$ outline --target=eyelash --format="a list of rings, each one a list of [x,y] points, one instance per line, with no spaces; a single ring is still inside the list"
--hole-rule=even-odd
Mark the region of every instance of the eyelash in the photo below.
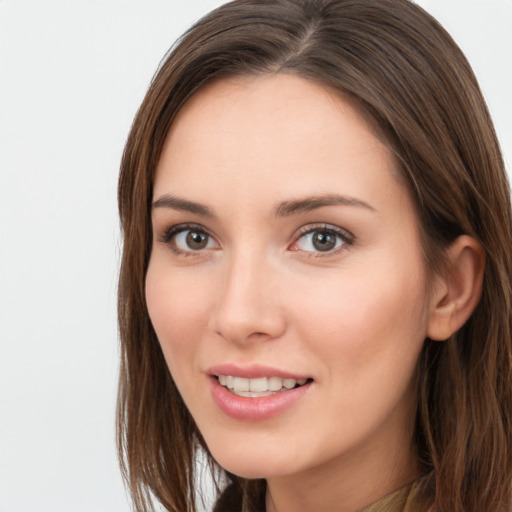
[[[310,258],[322,258],[332,256],[352,245],[355,243],[355,238],[351,233],[346,230],[330,224],[309,224],[299,229],[291,246],[292,247],[298,243],[300,239],[309,234],[322,231],[334,234],[342,242],[341,246],[323,253],[320,251],[302,251]],[[181,224],[172,226],[166,230],[162,237],[158,238],[159,242],[169,245],[172,252],[178,255],[187,257],[192,256],[197,256],[202,250],[183,250],[178,248],[175,244],[175,237],[181,233],[188,231],[194,231],[204,234],[213,239],[215,238],[200,224]],[[290,249],[294,251],[298,251],[301,249]]]
[[[355,242],[355,237],[348,231],[339,227],[330,224],[323,223],[319,224],[309,224],[299,229],[292,246],[296,245],[299,241],[302,238],[309,234],[317,232],[325,232],[333,234],[342,241],[341,246],[325,252],[317,251],[303,251],[306,255],[306,257],[313,258],[322,258],[331,257],[338,254],[339,252],[347,249],[347,246],[352,246]]]
[[[199,233],[204,233],[209,237],[213,238],[204,227],[198,224],[192,224],[181,224],[172,226],[166,230],[162,237],[159,238],[159,241],[169,246],[173,253],[182,256],[193,256],[197,255],[200,251],[195,251],[191,250],[187,251],[180,249],[175,245],[175,237],[179,234],[183,232],[190,231],[195,231]]]

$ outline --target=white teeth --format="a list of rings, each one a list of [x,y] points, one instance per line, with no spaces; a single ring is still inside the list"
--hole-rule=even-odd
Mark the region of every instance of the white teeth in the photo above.
[[[249,379],[249,390],[253,392],[263,392],[268,391],[268,379],[264,377],[263,378]]]
[[[297,385],[301,386],[307,383],[307,379],[300,379],[273,377],[265,377],[249,379],[247,378],[219,375],[218,378],[220,384],[226,387],[236,394],[241,396],[252,397],[266,396],[282,390],[284,391],[292,389]]]
[[[283,379],[283,386],[288,389],[293,389],[295,386],[297,382],[295,379]]]
[[[235,392],[236,394],[240,396],[254,398],[272,395],[274,393],[270,391],[258,392],[248,391],[250,392]]]
[[[235,377],[234,380],[234,388],[235,392],[245,392],[249,391],[249,379],[245,378]]]
[[[280,391],[283,386],[283,379],[278,377],[272,377],[268,378],[268,389],[271,391]]]

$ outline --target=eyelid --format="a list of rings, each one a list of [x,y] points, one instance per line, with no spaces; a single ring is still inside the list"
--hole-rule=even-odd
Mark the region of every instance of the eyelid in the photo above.
[[[352,245],[355,243],[355,236],[347,230],[338,226],[326,223],[316,223],[312,224],[308,224],[300,228],[297,231],[294,237],[294,240],[288,250],[305,252],[308,257],[318,258],[319,257],[327,257],[332,256]],[[333,232],[342,239],[343,243],[340,247],[323,253],[320,251],[301,251],[301,249],[293,249],[293,247],[304,236],[317,231],[323,231],[331,231]]]
[[[355,236],[347,230],[336,225],[325,223],[314,223],[305,225],[298,229],[293,237],[293,241],[288,248],[288,250],[306,253],[308,257],[316,258],[333,256],[355,243]],[[193,249],[185,250],[180,249],[172,242],[179,233],[190,230],[194,230],[205,233],[214,241],[218,249],[220,245],[215,236],[206,228],[203,225],[189,222],[173,225],[166,229],[162,235],[158,236],[158,241],[168,245],[175,254],[190,256],[199,255],[205,252],[205,249],[194,251]],[[322,230],[333,232],[343,240],[342,246],[323,253],[320,251],[304,251],[297,248],[293,248],[301,238],[313,232]]]
[[[179,249],[176,245],[172,243],[177,235],[185,231],[193,230],[204,233],[210,237],[210,239],[214,241],[217,246],[220,246],[216,238],[210,233],[208,229],[201,225],[196,223],[183,223],[179,224],[173,225],[166,229],[162,235],[158,236],[158,241],[168,245],[175,254],[189,256],[199,255],[206,251],[200,250],[195,251],[191,249],[189,250],[185,250]]]

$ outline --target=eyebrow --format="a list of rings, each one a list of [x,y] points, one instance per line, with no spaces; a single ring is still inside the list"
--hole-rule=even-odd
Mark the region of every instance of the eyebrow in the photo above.
[[[344,206],[361,207],[373,211],[377,211],[371,205],[359,199],[347,196],[332,194],[327,195],[307,197],[302,199],[286,201],[279,204],[275,211],[275,216],[280,217],[289,216],[302,213],[305,213],[321,207],[340,205]]]
[[[285,201],[278,204],[274,211],[275,217],[285,217],[308,212],[322,207],[339,205],[343,206],[360,207],[367,209],[371,211],[377,211],[371,205],[359,199],[347,196],[332,194],[327,195],[315,196],[294,200]],[[207,206],[171,195],[165,194],[152,203],[152,208],[168,208],[180,211],[184,211],[195,214],[207,217],[215,217],[213,211]]]
[[[186,200],[166,194],[152,203],[152,208],[170,208],[176,210],[183,211],[207,217],[214,217],[213,211],[208,207],[199,203]]]

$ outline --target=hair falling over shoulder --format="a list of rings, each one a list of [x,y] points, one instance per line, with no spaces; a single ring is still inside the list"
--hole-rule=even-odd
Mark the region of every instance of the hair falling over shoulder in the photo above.
[[[172,380],[147,313],[144,286],[152,242],[150,210],[154,172],[165,137],[178,111],[196,91],[212,81],[234,76],[290,73],[334,89],[350,99],[370,120],[396,157],[419,214],[425,259],[432,272],[443,269],[443,251],[462,233],[476,238],[485,250],[486,264],[482,296],[474,314],[454,336],[442,342],[426,339],[419,362],[415,436],[416,450],[425,472],[432,471],[435,483],[425,497],[426,512],[510,512],[512,491],[512,394],[511,303],[512,249],[510,195],[503,160],[487,107],[468,61],[446,31],[429,15],[409,0],[236,0],[218,8],[194,25],[171,50],[157,71],[135,119],[125,147],[119,182],[119,209],[124,239],[118,298],[121,362],[117,417],[118,446],[123,473],[138,512],[148,512],[156,501],[172,512],[195,512],[197,499],[196,456],[199,450],[208,451]],[[265,483],[226,475],[207,454],[212,472],[223,480],[231,480],[230,504],[233,510],[258,511]]]

